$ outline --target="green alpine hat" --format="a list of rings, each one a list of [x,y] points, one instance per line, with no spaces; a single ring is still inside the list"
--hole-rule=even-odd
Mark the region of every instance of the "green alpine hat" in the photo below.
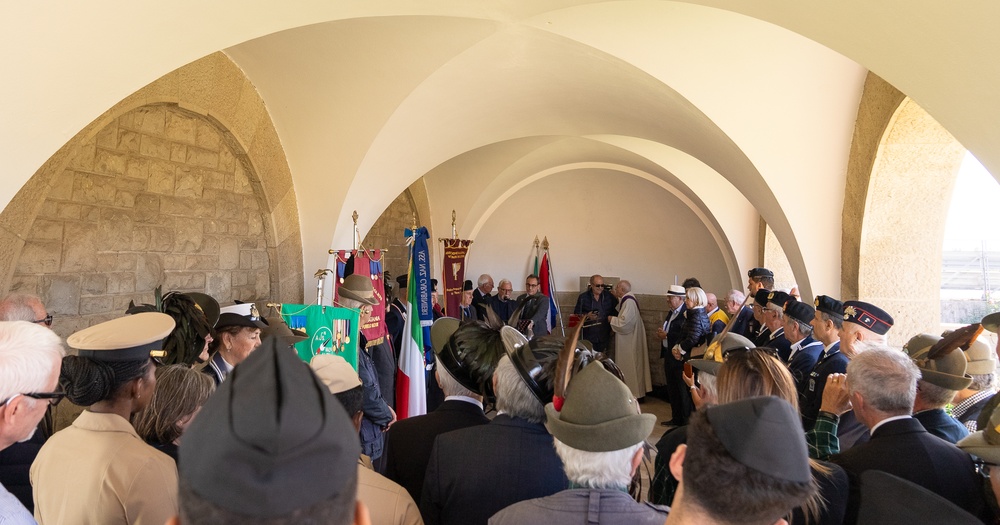
[[[939,387],[951,390],[963,390],[971,384],[972,378],[966,375],[967,362],[963,352],[959,351],[953,351],[932,359],[928,358],[928,352],[934,344],[941,341],[942,337],[926,334],[919,334],[908,341],[903,349],[921,371],[921,379]]]
[[[625,384],[605,369],[601,362],[592,362],[570,380],[566,397],[561,411],[557,411],[552,403],[548,403],[545,408],[547,418],[546,427],[555,438],[575,449],[591,452],[609,452],[623,449],[644,441],[651,433],[656,420],[656,415],[640,413],[639,405]]]

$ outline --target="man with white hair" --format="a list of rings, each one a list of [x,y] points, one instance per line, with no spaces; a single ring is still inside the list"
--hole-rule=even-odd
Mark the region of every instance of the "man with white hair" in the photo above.
[[[15,293],[7,296],[0,300],[0,321],[24,321],[51,327],[53,318],[48,313],[41,299],[35,295],[27,294]]]
[[[486,316],[486,306],[490,304],[492,297],[491,293],[494,288],[494,279],[488,274],[483,274],[478,277],[477,286],[472,295],[472,307],[474,312],[478,319],[483,320]]]
[[[559,409],[552,402],[545,406],[547,417],[546,426],[553,436],[555,449],[562,462],[571,487],[551,496],[524,501],[510,506],[494,515],[489,521],[490,525],[508,525],[532,524],[555,525],[584,523],[593,524],[615,524],[619,523],[661,525],[667,517],[668,507],[636,502],[627,492],[632,479],[642,461],[644,440],[649,436],[656,421],[654,414],[640,414],[628,388],[599,362],[592,362],[570,380],[568,394]]]
[[[540,347],[536,340],[531,343],[512,326],[505,326],[500,330],[506,352],[500,359],[492,376],[498,414],[489,424],[448,432],[437,437],[427,467],[420,507],[425,523],[432,525],[440,524],[485,525],[491,515],[516,502],[551,495],[566,488],[567,482],[560,460],[553,447],[552,437],[545,428],[545,404],[553,399],[551,378],[543,378],[546,363],[556,359],[559,350]]]
[[[717,297],[714,293],[706,292],[707,303],[705,309],[708,316],[711,330],[709,341],[724,330],[729,321],[729,316],[719,307]]]
[[[637,301],[631,290],[630,281],[622,280],[615,286],[614,295],[618,298],[617,315],[610,315],[606,318],[616,336],[616,360],[622,372],[626,384],[637,399],[643,398],[647,392],[652,390],[651,374],[649,368],[648,349],[646,336]]]
[[[784,320],[784,306],[790,299],[787,293],[779,291],[773,291],[768,294],[767,301],[763,311],[763,321],[765,325],[770,331],[770,335],[767,341],[762,345],[758,343],[758,346],[764,346],[777,349],[779,358],[784,362],[788,362],[791,352],[791,344],[785,335]]]
[[[32,436],[50,403],[59,401],[65,394],[57,392],[61,362],[64,352],[60,338],[51,331],[32,322],[0,322],[0,449],[4,449],[15,443],[25,441]],[[32,515],[18,499],[0,484],[0,523],[31,524],[35,523]]]
[[[887,334],[894,322],[892,316],[880,308],[870,303],[859,301],[845,301],[844,306],[844,322],[839,333],[841,351],[850,359],[858,355],[856,343],[865,342],[884,345],[887,343]]]
[[[16,443],[0,451],[0,483],[16,496],[27,509],[33,512],[34,505],[29,475],[29,468],[49,435],[51,428],[51,416],[43,416],[38,430],[31,439]],[[35,295],[19,293],[13,293],[0,300],[0,321],[23,321],[50,328],[53,318],[48,313],[41,299]]]
[[[839,388],[845,388],[858,419],[871,431],[871,439],[842,454],[834,455],[830,460],[847,470],[851,482],[845,523],[853,523],[857,520],[860,492],[859,477],[867,470],[884,471],[924,487],[977,516],[984,517],[986,512],[981,486],[972,457],[951,444],[928,433],[919,422],[911,416],[920,370],[908,356],[897,349],[878,348],[867,350],[853,358],[847,369],[847,375],[833,374],[830,380]],[[833,385],[827,384],[828,393]]]

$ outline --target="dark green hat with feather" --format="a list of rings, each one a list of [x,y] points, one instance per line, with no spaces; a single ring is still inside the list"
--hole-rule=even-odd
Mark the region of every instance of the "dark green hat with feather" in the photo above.
[[[183,364],[190,365],[197,362],[214,323],[210,318],[218,319],[219,306],[217,301],[205,294],[197,294],[198,302],[191,295],[174,291],[161,295],[161,286],[154,290],[154,304],[138,304],[130,303],[126,313],[131,314],[142,312],[161,312],[170,315],[176,323],[174,330],[164,339],[163,350],[167,353],[161,361],[165,364]]]

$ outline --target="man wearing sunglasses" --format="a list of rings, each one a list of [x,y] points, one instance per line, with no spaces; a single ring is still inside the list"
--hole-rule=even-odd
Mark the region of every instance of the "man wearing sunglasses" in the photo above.
[[[63,349],[60,338],[53,332],[36,323],[22,322],[0,322],[0,450],[31,438],[50,403],[55,404],[65,395],[57,389]],[[31,513],[13,494],[0,484],[0,523],[35,523]]]

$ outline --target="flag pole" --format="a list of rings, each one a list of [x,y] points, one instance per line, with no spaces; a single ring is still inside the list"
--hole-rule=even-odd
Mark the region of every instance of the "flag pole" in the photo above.
[[[542,247],[547,258],[548,263],[549,281],[550,292],[552,295],[551,300],[556,309],[556,314],[559,320],[559,324],[562,335],[565,337],[565,328],[563,320],[556,295],[557,291],[555,285],[555,281],[552,258],[549,248],[549,243],[546,236],[543,240]]]

